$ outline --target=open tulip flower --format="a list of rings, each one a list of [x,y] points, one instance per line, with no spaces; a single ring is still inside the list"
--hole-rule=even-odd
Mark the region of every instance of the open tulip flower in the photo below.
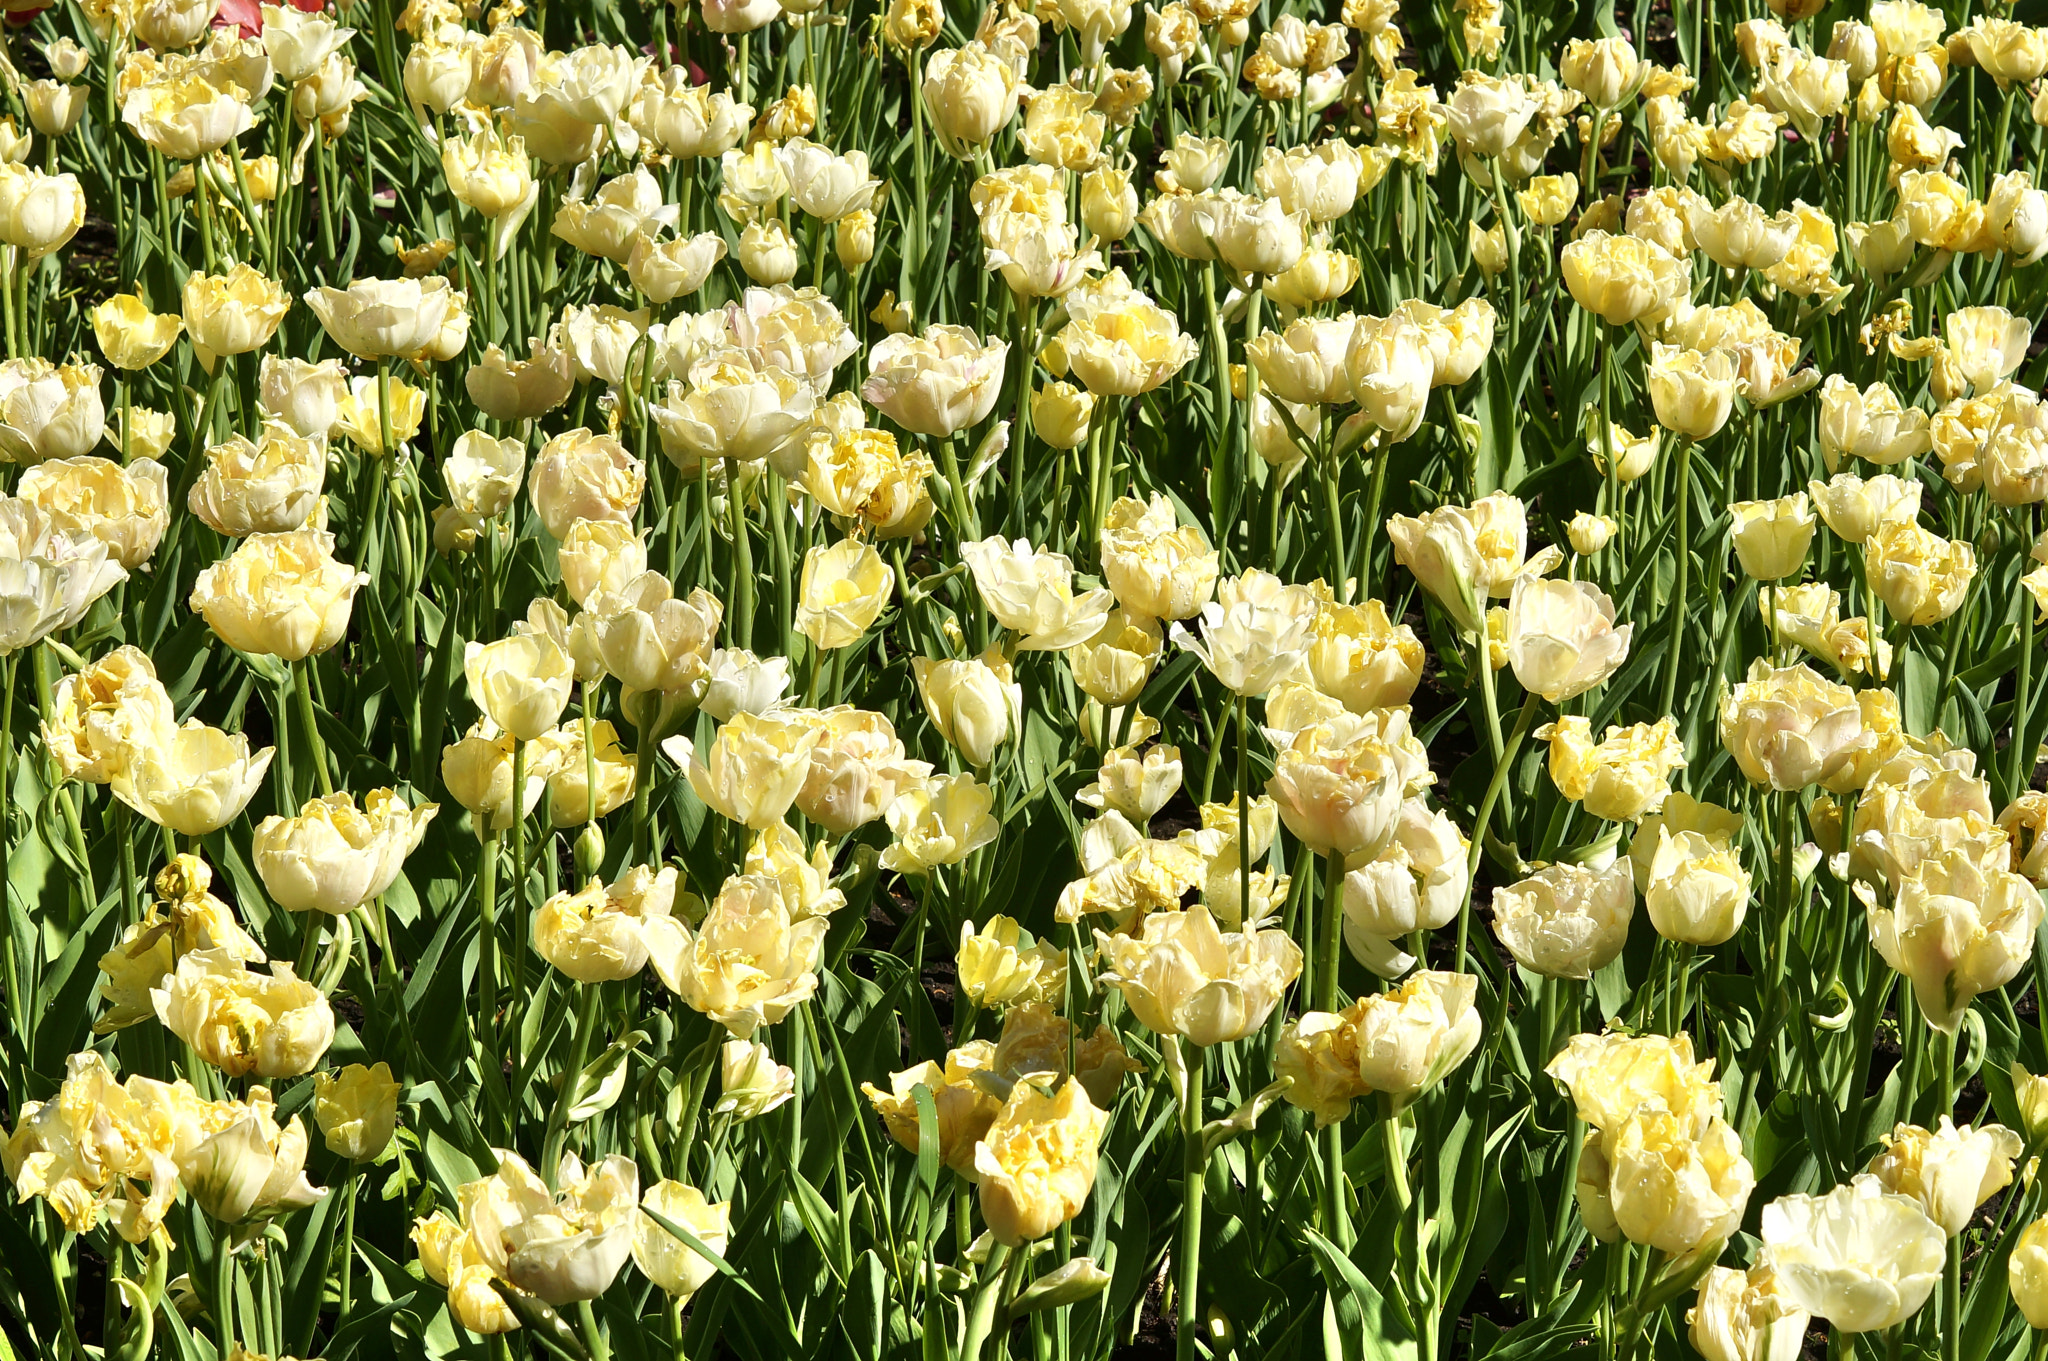
[[[396,0],[8,0],[0,207],[0,1356],[84,1358],[876,1358],[1345,1357],[2048,1361],[2047,1073],[2048,693],[2047,14],[1911,0],[1629,6],[1237,0],[726,0],[637,6]]]

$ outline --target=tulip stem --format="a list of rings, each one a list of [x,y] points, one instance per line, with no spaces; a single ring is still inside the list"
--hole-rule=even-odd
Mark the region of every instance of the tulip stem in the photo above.
[[[1314,1010],[1335,1013],[1338,1003],[1338,974],[1341,957],[1342,889],[1346,871],[1344,857],[1334,852],[1326,855],[1324,905],[1314,986]],[[1324,1170],[1324,1234],[1346,1251],[1351,1245],[1350,1227],[1346,1215],[1343,1130],[1341,1121],[1332,1121],[1322,1130]],[[1241,867],[1246,873],[1246,893],[1249,897],[1249,875],[1241,854]],[[1241,848],[1245,833],[1240,825]]]
[[[527,906],[529,868],[525,831],[526,789],[529,761],[528,743],[515,738],[513,743],[511,808],[511,827],[514,876],[513,925],[510,942],[512,985],[507,1001],[507,1031],[516,1062],[524,1057],[518,1053],[521,1040],[520,1028],[513,1016],[526,999],[524,987],[526,948],[529,930]]]
[[[306,734],[308,749],[322,796],[331,795],[334,791],[329,769],[328,757],[318,726],[312,695],[312,679],[310,673],[310,659],[301,659],[292,665],[292,681],[301,722]]]
[[[1690,469],[1694,441],[1680,435],[1676,475],[1676,498],[1674,506],[1676,545],[1674,585],[1670,605],[1669,643],[1657,713],[1668,714],[1672,711],[1678,678],[1681,646],[1684,640],[1689,591],[1691,482]]]
[[[986,1259],[981,1268],[982,1275],[966,1325],[959,1354],[961,1361],[977,1361],[994,1326],[995,1316],[1001,1300],[1003,1283],[1007,1274],[1004,1269],[1012,1250],[999,1242],[991,1245]]]
[[[1178,1361],[1192,1361],[1196,1356],[1197,1317],[1206,1159],[1202,1129],[1203,1093],[1206,1075],[1205,1050],[1201,1045],[1182,1043],[1186,1064],[1186,1083],[1181,1102],[1181,1129],[1183,1137],[1183,1208],[1177,1249],[1177,1282],[1176,1347]]]
[[[337,1318],[335,1325],[337,1332],[346,1325],[351,1312],[352,1298],[352,1269],[354,1252],[357,1193],[360,1176],[358,1166],[352,1163],[349,1175],[344,1181],[343,1192],[345,1196],[343,1231],[343,1247],[339,1269]]]
[[[649,841],[648,826],[653,759],[656,748],[655,733],[645,729],[640,736],[635,757],[635,777],[633,797],[632,865],[647,864]]]
[[[477,882],[477,899],[480,915],[478,980],[479,1000],[478,1034],[482,1051],[481,1066],[492,1067],[500,1063],[493,1037],[496,1009],[497,962],[496,958],[497,840],[496,832],[487,830],[482,839]],[[489,813],[483,815],[487,827]]]
[[[592,1037],[599,1024],[602,985],[585,983],[576,985],[581,989],[568,1062],[560,1077],[560,1085],[544,1136],[541,1171],[551,1187],[556,1185],[556,1173],[566,1136],[568,1120],[573,1107],[580,1097],[580,1075],[587,1061]]]
[[[1513,730],[1496,762],[1494,771],[1475,817],[1468,856],[1468,877],[1475,875],[1482,856],[1489,821],[1495,804],[1499,800],[1518,751],[1532,725],[1541,703],[1541,695],[1531,690],[1526,696]],[[1462,973],[1466,968],[1470,922],[1472,911],[1469,899],[1460,910],[1456,971]],[[1481,665],[1491,665],[1482,654]]]
[[[1381,1123],[1389,1191],[1395,1196],[1400,1213],[1406,1215],[1413,1202],[1408,1178],[1407,1161],[1402,1138],[1403,1112],[1392,1107],[1393,1096],[1387,1095],[1388,1109]]]
[[[733,545],[730,624],[734,645],[742,649],[750,648],[754,609],[754,585],[751,547],[740,489],[738,459],[726,459],[729,524]]]

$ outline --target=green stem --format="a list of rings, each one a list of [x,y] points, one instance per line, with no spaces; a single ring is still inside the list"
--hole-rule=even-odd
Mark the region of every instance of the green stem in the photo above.
[[[507,997],[507,1035],[517,1063],[525,1057],[518,1052],[522,1040],[518,1014],[526,999],[524,982],[530,925],[527,900],[529,873],[526,836],[525,797],[529,760],[529,743],[515,739],[513,746],[513,775],[511,801],[514,890],[512,901],[512,930],[509,944],[511,968],[511,989]]]
[[[308,752],[317,775],[318,783],[323,796],[332,794],[334,789],[330,774],[328,755],[319,730],[312,694],[311,660],[307,657],[293,664],[294,687],[299,715],[308,741]]]
[[[497,925],[496,921],[498,848],[496,833],[487,831],[481,843],[476,894],[480,917],[478,980],[479,1006],[478,1035],[485,1065],[496,1066],[501,1060],[494,1039],[496,1011],[497,965]]]
[[[1181,1104],[1181,1131],[1183,1139],[1183,1205],[1177,1249],[1177,1296],[1176,1347],[1178,1361],[1195,1361],[1198,1326],[1198,1304],[1206,1160],[1202,1130],[1203,1094],[1206,1074],[1205,1049],[1189,1042],[1183,1046],[1186,1059],[1186,1087]]]
[[[978,1361],[993,1328],[996,1312],[999,1305],[1005,1265],[1012,1250],[1000,1243],[992,1245],[981,1268],[982,1279],[974,1298],[959,1356],[962,1361]]]
[[[1474,820],[1472,840],[1468,854],[1468,874],[1475,874],[1483,854],[1484,841],[1494,806],[1499,800],[1520,747],[1532,725],[1541,703],[1541,695],[1531,690],[1527,694],[1513,730],[1496,765]],[[1455,970],[1463,973],[1467,959],[1471,906],[1469,900],[1461,909]],[[1488,664],[1482,657],[1481,665]]]
[[[597,984],[578,984],[580,996],[568,1063],[560,1075],[560,1084],[555,1103],[550,1113],[543,1144],[541,1173],[550,1185],[554,1185],[566,1133],[569,1113],[579,1097],[579,1078],[587,1062],[592,1038],[599,1026],[602,986]]]
[[[1675,696],[1689,599],[1690,547],[1690,464],[1694,441],[1680,436],[1676,475],[1676,499],[1673,509],[1676,522],[1676,553],[1674,587],[1670,603],[1669,644],[1664,668],[1658,714],[1671,714]]]
[[[337,1331],[348,1323],[352,1303],[352,1284],[357,1202],[361,1171],[352,1164],[350,1172],[344,1183],[343,1191],[347,1198],[344,1208],[343,1247],[339,1269],[338,1306],[335,1326]]]
[[[742,649],[750,647],[754,610],[754,577],[751,546],[739,485],[739,460],[726,459],[729,524],[733,547],[733,562],[730,598],[732,607],[728,619],[734,645]]]
[[[1402,1139],[1403,1112],[1391,1109],[1391,1098],[1388,1098],[1390,1108],[1381,1123],[1389,1191],[1393,1194],[1400,1213],[1405,1216],[1413,1202],[1408,1177],[1407,1161]]]

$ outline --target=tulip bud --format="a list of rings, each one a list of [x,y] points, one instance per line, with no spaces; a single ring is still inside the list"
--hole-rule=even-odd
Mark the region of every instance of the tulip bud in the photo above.
[[[795,1095],[795,1075],[793,1069],[777,1063],[767,1045],[749,1040],[730,1039],[721,1046],[721,1094],[712,1112],[728,1114],[737,1122],[750,1121],[780,1107]]]
[[[389,1144],[396,1123],[398,1099],[403,1087],[393,1079],[389,1066],[381,1061],[370,1067],[352,1063],[337,1073],[322,1072],[315,1076],[315,1117],[330,1152],[354,1162],[375,1162]]]
[[[869,209],[859,209],[840,218],[834,223],[834,241],[835,253],[842,267],[851,271],[869,262],[874,255],[876,244],[876,217]]]
[[[1619,527],[1611,517],[1578,512],[1567,526],[1567,536],[1575,553],[1584,557],[1596,555],[1609,543]]]

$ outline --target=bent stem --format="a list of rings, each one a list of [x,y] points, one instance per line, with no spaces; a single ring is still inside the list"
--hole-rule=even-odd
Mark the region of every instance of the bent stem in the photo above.
[[[1205,1049],[1188,1041],[1183,1046],[1186,1062],[1186,1083],[1181,1102],[1181,1130],[1183,1138],[1183,1204],[1178,1247],[1176,1343],[1178,1361],[1194,1361],[1196,1354],[1197,1315],[1206,1160],[1202,1130],[1202,1095],[1206,1077]],[[1176,1037],[1169,1037],[1169,1043],[1181,1043]]]
[[[588,1060],[591,1037],[598,1027],[602,985],[586,983],[579,985],[581,992],[568,1063],[561,1075],[558,1094],[550,1114],[544,1139],[541,1171],[550,1186],[554,1186],[570,1113],[579,1096],[580,1075]]]

